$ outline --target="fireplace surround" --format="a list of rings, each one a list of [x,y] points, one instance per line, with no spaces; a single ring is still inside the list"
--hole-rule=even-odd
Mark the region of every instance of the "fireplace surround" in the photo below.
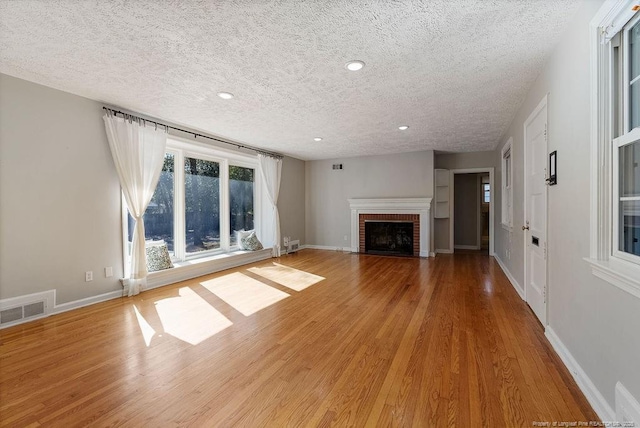
[[[375,199],[353,198],[348,200],[351,211],[351,252],[365,252],[365,244],[364,237],[366,220],[385,221],[400,221],[413,223],[413,255],[423,257],[430,257],[430,212],[431,198],[379,198]]]

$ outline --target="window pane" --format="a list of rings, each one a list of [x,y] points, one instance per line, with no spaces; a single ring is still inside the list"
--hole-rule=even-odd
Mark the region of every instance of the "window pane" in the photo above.
[[[640,22],[633,26],[629,32],[629,60],[630,82],[633,82],[640,74]],[[640,80],[636,80],[629,88],[629,107],[630,129],[640,126]]]
[[[230,235],[231,245],[237,245],[235,231],[242,230],[250,230],[254,228],[254,211],[253,207],[254,183],[254,169],[235,166],[229,166],[229,186],[230,194],[229,198],[230,204]]]
[[[507,188],[511,186],[511,160],[510,151],[508,155],[505,159],[505,166],[506,182],[506,186]]]
[[[630,109],[629,114],[630,126],[630,130],[640,126],[640,80],[637,80],[630,88],[629,94],[630,100]]]
[[[633,197],[640,196],[640,140],[633,143],[620,147],[619,152],[619,175],[620,197]]]
[[[624,201],[620,202],[620,229],[619,246],[621,251],[635,255],[640,257],[640,200],[634,200],[632,201]]]
[[[219,164],[215,162],[185,157],[185,211],[186,233],[186,250],[187,254],[220,248],[219,195]]]
[[[630,29],[628,34],[629,40],[629,51],[630,80],[632,80],[640,74],[640,21]]]
[[[173,215],[174,203],[174,154],[167,153],[165,155],[163,167],[155,192],[144,214],[145,236],[146,240],[164,240],[171,254],[174,250],[174,219]],[[133,219],[130,214],[128,217],[128,240],[132,243],[134,223]]]

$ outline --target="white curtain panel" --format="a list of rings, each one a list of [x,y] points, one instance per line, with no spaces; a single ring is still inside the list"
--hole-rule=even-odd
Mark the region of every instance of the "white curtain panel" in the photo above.
[[[136,295],[145,288],[148,273],[146,263],[145,234],[143,218],[144,213],[153,195],[161,173],[165,154],[167,135],[165,128],[152,125],[145,125],[144,121],[128,117],[117,117],[110,110],[103,116],[109,144],[129,212],[135,221],[135,225],[131,253],[131,262],[130,277],[124,279],[124,284],[128,289],[128,296]]]
[[[280,228],[279,215],[277,205],[281,178],[282,160],[261,154],[258,157],[261,174],[268,201],[263,208],[263,222],[262,239],[265,247],[272,246],[273,256],[277,258],[280,254]]]

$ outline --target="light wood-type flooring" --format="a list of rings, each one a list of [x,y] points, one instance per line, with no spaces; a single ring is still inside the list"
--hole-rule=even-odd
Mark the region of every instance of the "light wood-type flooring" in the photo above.
[[[113,300],[0,331],[0,426],[90,426],[303,427],[307,426],[498,427],[532,426],[535,421],[593,421],[597,417],[544,336],[543,328],[490,256],[472,254],[440,255],[434,259],[380,257],[318,250],[303,250],[298,253],[148,291],[134,297]]]

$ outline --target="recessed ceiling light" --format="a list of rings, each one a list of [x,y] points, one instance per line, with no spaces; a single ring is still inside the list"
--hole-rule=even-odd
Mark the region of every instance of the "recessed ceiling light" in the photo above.
[[[362,61],[358,60],[354,60],[346,63],[345,67],[349,70],[352,71],[356,71],[360,70],[364,67],[365,63]]]
[[[315,141],[317,142],[322,141],[322,138],[320,137],[315,137],[314,140]]]
[[[230,93],[226,92],[220,92],[216,94],[221,98],[226,100],[231,99],[235,96],[234,95]]]
[[[410,127],[406,125],[401,125],[403,126],[399,126],[398,129],[401,130],[406,130]]]

